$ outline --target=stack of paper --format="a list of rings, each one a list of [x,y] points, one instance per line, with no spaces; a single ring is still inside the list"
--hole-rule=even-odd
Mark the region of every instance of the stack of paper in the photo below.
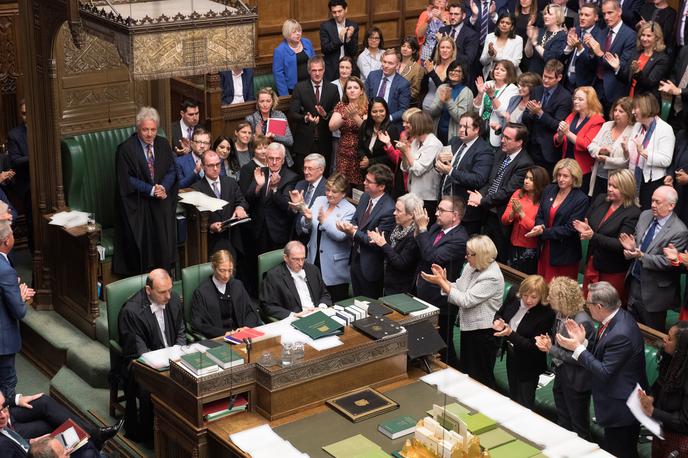
[[[66,228],[70,228],[87,224],[88,218],[88,213],[74,210],[75,211],[65,211],[54,214],[51,218],[50,225],[54,225],[61,226]]]
[[[169,369],[169,360],[179,360],[182,355],[202,351],[207,351],[208,348],[198,343],[195,343],[189,346],[181,346],[177,345],[160,349],[142,354],[139,358],[139,361],[157,370],[162,371]]]
[[[458,371],[450,367],[448,368],[430,373],[420,378],[421,380],[429,385],[437,386],[437,389],[442,392],[447,388],[464,380],[468,379],[468,375]]]
[[[272,430],[269,425],[261,425],[229,436],[230,440],[243,451],[249,454],[253,458],[272,458],[276,457],[285,458],[308,458],[308,455],[299,451],[289,442],[283,439]]]
[[[576,433],[565,429],[557,425],[538,415],[533,414],[527,417],[527,420],[523,418],[515,418],[503,424],[504,428],[508,429],[532,443],[537,445],[542,448],[548,448],[557,446],[566,441],[576,437]]]
[[[564,441],[559,445],[548,447],[542,453],[551,458],[572,458],[576,457],[589,456],[589,454],[599,449],[599,445],[587,441],[577,436]]]
[[[305,334],[292,327],[291,324],[296,318],[292,317],[288,317],[284,319],[255,328],[265,334],[265,339],[279,336],[282,343],[287,342],[299,342],[304,343],[319,351],[339,346],[344,344],[338,336],[333,336],[314,340]]]
[[[497,393],[496,392],[479,394],[466,399],[462,399],[462,403],[471,408],[481,412],[501,424],[505,423],[515,418],[523,418],[531,414],[530,410],[516,403],[512,402],[507,398]]]
[[[182,203],[194,205],[199,211],[210,211],[212,212],[220,210],[229,203],[227,201],[209,196],[201,192],[195,191],[191,191],[187,192],[180,192],[179,196]]]

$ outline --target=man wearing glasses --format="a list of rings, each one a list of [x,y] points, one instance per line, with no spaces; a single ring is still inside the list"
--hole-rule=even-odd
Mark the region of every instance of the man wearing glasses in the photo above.
[[[202,163],[203,154],[210,149],[211,141],[211,133],[201,128],[194,129],[194,131],[191,143],[191,154],[187,154],[177,157],[176,161],[177,175],[180,189],[191,187],[196,182],[202,178],[204,174]]]
[[[465,209],[464,201],[456,196],[443,196],[436,209],[436,222],[428,229],[429,218],[425,209],[422,214],[413,215],[417,228],[416,241],[418,245],[420,257],[419,272],[432,273],[431,266],[436,263],[447,270],[447,280],[453,283],[458,277],[466,255],[466,244],[468,240],[468,235],[465,229],[461,224]],[[440,310],[438,324],[442,335],[448,348],[447,356],[442,359],[453,367],[458,367],[458,360],[452,340],[451,333],[447,336],[445,331],[455,325],[458,312],[458,307],[447,305],[447,296],[441,294],[441,288],[425,280],[418,274],[416,285],[418,297],[437,306]]]
[[[204,178],[194,184],[193,189],[212,197],[221,199],[229,203],[222,208],[210,214],[208,221],[208,254],[209,258],[218,250],[228,250],[236,260],[237,251],[244,252],[240,237],[236,240],[232,240],[230,227],[223,226],[223,222],[232,219],[238,220],[248,217],[247,211],[249,207],[237,183],[233,178],[220,175],[221,160],[215,151],[209,150],[202,157],[202,162],[204,173]]]

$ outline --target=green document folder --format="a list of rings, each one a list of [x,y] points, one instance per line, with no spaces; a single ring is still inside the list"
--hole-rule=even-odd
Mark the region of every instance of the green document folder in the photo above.
[[[385,457],[390,457],[377,444],[360,434],[348,438],[323,447],[326,452],[336,458],[364,458],[362,457],[373,458],[378,456]]]
[[[480,445],[484,448],[488,450],[492,450],[492,449],[516,440],[517,439],[508,432],[503,429],[499,427],[479,435]]]
[[[326,315],[322,311],[318,311],[299,319],[291,323],[293,327],[302,332],[312,339],[316,339],[328,336],[342,334],[344,326]]]
[[[475,435],[479,435],[492,429],[496,427],[496,422],[492,419],[480,413],[471,414],[463,414],[458,416],[466,425],[468,431]]]
[[[489,450],[491,458],[531,458],[540,453],[540,450],[520,440],[516,440]]]
[[[412,296],[404,293],[381,297],[380,300],[386,305],[402,314],[407,315],[412,312],[426,309],[427,305],[422,303]]]

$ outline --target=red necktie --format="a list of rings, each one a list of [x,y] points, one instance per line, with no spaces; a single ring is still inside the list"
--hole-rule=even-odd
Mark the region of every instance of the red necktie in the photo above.
[[[445,235],[444,231],[442,229],[436,236],[433,243],[433,246],[437,246],[437,245],[440,241]]]
[[[599,339],[603,333],[607,326],[607,324],[604,324],[598,328],[597,334],[597,338],[599,341]]]

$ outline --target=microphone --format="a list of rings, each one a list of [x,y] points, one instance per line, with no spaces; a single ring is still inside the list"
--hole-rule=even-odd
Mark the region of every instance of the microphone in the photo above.
[[[251,359],[252,341],[253,340],[249,337],[245,338],[244,337],[243,341],[246,347],[247,355],[247,359],[248,359],[247,363],[250,363]]]

